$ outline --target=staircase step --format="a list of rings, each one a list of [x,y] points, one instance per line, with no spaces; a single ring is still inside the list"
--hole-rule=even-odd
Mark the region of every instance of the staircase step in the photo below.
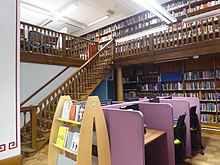
[[[28,141],[25,143],[22,142],[21,144],[22,146],[31,145],[32,141]],[[42,137],[44,138],[37,138],[36,142],[37,140],[37,142],[41,141],[46,140],[46,137]]]
[[[75,94],[83,95],[87,95],[87,93],[68,93],[65,95],[77,95]]]
[[[36,149],[32,149],[31,147],[26,146],[22,146],[21,148],[21,152],[23,156],[27,157],[34,156],[36,153]]]
[[[90,82],[90,84],[97,84],[97,82]]]
[[[99,74],[96,72],[92,72],[94,73],[87,73],[88,75],[93,76]]]
[[[93,89],[93,87],[85,87],[86,91],[87,90]]]

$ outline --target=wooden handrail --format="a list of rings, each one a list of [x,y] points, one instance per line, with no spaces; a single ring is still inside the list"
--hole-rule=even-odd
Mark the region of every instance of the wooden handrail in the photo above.
[[[114,41],[114,39],[112,39],[102,48],[91,58],[80,67],[79,70],[85,66],[91,61],[95,58],[96,58],[97,55],[107,47],[110,43]]]
[[[31,99],[37,94],[41,91],[52,82],[57,78],[69,68],[71,67],[69,66],[68,66],[65,68],[52,78],[46,83],[32,94],[20,104],[21,107],[27,102]]]
[[[101,49],[91,58],[85,63],[75,72],[70,76],[69,75],[69,79],[68,77],[67,80],[60,85],[47,96],[50,96],[63,86],[65,85],[67,81],[68,81],[75,75],[83,68],[87,65],[94,59],[99,55],[99,53],[103,51],[108,45],[114,41],[114,39],[112,39]],[[45,102],[45,100],[49,97],[47,97],[41,101],[38,105],[43,104],[41,103]]]

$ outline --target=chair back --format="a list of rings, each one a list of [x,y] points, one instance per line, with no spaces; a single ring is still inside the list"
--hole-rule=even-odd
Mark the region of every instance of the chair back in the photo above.
[[[174,138],[179,140],[183,145],[185,145],[186,139],[186,131],[185,116],[186,118],[187,113],[183,113],[185,114],[180,115],[177,122],[177,125],[174,130]]]
[[[36,45],[40,44],[41,40],[41,33],[36,31],[29,31],[28,35],[28,39],[31,44],[36,44]]]
[[[196,113],[196,110],[197,106],[194,106],[190,107],[190,128],[197,129],[199,128],[199,121],[198,117]]]

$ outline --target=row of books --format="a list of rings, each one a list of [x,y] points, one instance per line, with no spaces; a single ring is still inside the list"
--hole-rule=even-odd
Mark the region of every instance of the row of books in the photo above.
[[[199,98],[201,99],[199,100],[216,100],[216,94],[214,93],[205,93],[207,92],[203,93],[204,92],[201,93]]]
[[[141,85],[141,91],[154,91],[158,90],[157,85],[158,84],[144,84],[146,85]]]
[[[183,87],[181,82],[177,82],[175,83],[163,83],[162,86],[162,90],[183,90]]]
[[[220,69],[216,69],[216,78],[220,78]]]
[[[207,4],[203,4],[193,7],[189,8],[186,6],[180,10],[175,11],[172,9],[170,9],[171,15],[175,17],[183,16],[184,14],[184,16],[189,13],[193,12],[209,7],[217,5],[218,4],[214,2],[216,1],[211,1],[213,2],[208,2]]]
[[[184,97],[184,93],[179,93],[175,92],[169,93],[164,92],[160,94],[160,96],[165,97],[171,96],[174,97]]]
[[[214,81],[203,81],[201,82],[186,82],[185,85],[185,89],[188,90],[202,90],[209,89],[213,89],[215,88],[215,84]]]
[[[154,82],[158,82],[159,80],[158,74],[157,73],[155,74],[149,74],[140,76],[140,81],[141,83]]]
[[[82,122],[83,115],[85,106],[85,102],[83,102],[79,104],[74,104],[70,102],[64,102],[61,116],[62,119],[70,120],[78,122]]]
[[[199,97],[199,93],[189,92],[187,92],[187,94],[186,92],[184,96],[187,97]]]
[[[133,50],[141,48],[147,48],[149,45],[149,40],[143,37],[143,38],[140,39],[139,37],[137,40],[133,40],[133,42],[125,43],[118,43],[116,47],[116,53],[122,52],[126,51]]]
[[[73,132],[69,131],[69,127],[61,126],[60,125],[58,132],[56,142],[56,146],[60,148],[66,148],[72,151],[73,154],[77,155],[78,146],[80,134],[77,132]]]
[[[199,5],[198,5],[194,7],[192,7],[188,9],[188,13],[200,10],[206,8],[217,5],[218,4],[220,4],[220,1],[218,0],[212,0],[210,3],[210,1],[206,3]]]
[[[214,103],[202,103],[200,104],[201,110],[202,111],[215,112],[216,112],[216,104]]]
[[[217,116],[216,115],[208,114],[201,114],[201,122],[204,123],[209,123],[216,124],[217,122]]]
[[[213,79],[214,77],[214,72],[212,71],[197,71],[193,72],[188,72],[184,73],[184,80],[192,80],[207,79]]]
[[[168,3],[167,5],[162,5],[164,6],[166,10],[170,11],[175,10],[179,8],[186,7],[186,8],[190,7],[189,8],[187,11],[188,13],[191,12],[203,9],[209,7],[214,6],[220,3],[220,1],[219,0],[215,0],[209,1],[208,2],[203,4],[203,3],[199,5],[195,5],[194,7],[190,5],[193,5],[194,2],[198,2],[202,0],[191,0],[189,5],[189,1],[187,0],[181,0],[181,1],[170,3],[172,4]]]
[[[127,26],[126,28],[122,28],[118,30],[112,31],[112,37],[117,37],[124,34],[129,33],[133,31],[135,31],[139,29],[142,29],[143,27],[147,27],[151,25],[157,24],[157,23],[161,22],[161,20],[157,18],[151,20],[150,21],[144,22],[139,22],[138,24],[131,26]]]

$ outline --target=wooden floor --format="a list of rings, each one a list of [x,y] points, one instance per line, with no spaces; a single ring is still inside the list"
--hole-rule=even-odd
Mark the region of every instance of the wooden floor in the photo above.
[[[195,154],[191,159],[187,159],[187,162],[189,162],[193,165],[220,165],[220,135],[217,135],[204,133],[202,135],[202,142],[205,149],[204,148],[205,155]],[[23,159],[23,165],[47,165],[47,158],[48,146],[47,144],[44,148],[39,151],[36,155],[32,157],[28,157]]]

